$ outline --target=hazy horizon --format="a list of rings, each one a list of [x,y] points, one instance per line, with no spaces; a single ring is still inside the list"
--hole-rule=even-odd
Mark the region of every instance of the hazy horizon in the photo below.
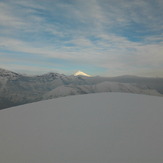
[[[53,73],[63,74],[64,75],[69,76],[73,75],[79,71],[83,72],[84,71],[79,70],[77,71],[73,71],[69,73],[64,73],[66,74],[53,70],[55,71],[47,71],[43,72],[37,71],[39,72],[35,71],[37,72],[30,72],[29,74],[27,70],[27,72],[23,72],[20,70],[15,71],[10,69],[6,69],[1,67],[0,68],[1,69],[9,71],[23,75],[28,76],[32,76],[43,75]],[[103,77],[111,77],[109,78],[114,77],[119,77],[123,76],[121,77],[126,76],[126,77],[128,76],[135,77],[154,78],[163,78],[163,77],[157,76],[140,75],[129,74],[113,75],[108,76],[106,75],[101,75],[97,74],[93,75],[92,74],[88,74],[89,75],[91,75],[87,77],[97,77],[95,76]],[[85,71],[84,73],[85,73],[87,74]]]

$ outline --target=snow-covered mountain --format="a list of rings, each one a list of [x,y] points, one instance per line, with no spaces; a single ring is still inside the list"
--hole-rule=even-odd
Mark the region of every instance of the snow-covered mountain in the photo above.
[[[55,73],[50,73],[42,75],[36,76],[28,76],[22,75],[17,73],[2,69],[0,69],[0,109],[6,108],[17,105],[38,101],[53,98],[70,95],[86,94],[90,93],[103,92],[125,92],[143,94],[163,96],[163,79],[154,78],[148,79],[150,78],[126,77],[109,78],[96,76],[94,77],[90,77],[81,75],[73,76],[75,75],[67,76],[63,74]]]
[[[97,84],[91,85],[63,85],[56,88],[48,92],[43,96],[45,100],[46,99],[55,98],[59,96],[59,97],[62,96],[74,95],[83,94],[95,93],[104,92],[123,92],[130,93],[143,94],[150,95],[161,96],[161,94],[157,91],[153,89],[150,89],[147,87],[142,88],[142,87],[135,84],[124,83],[112,82],[106,81]]]
[[[0,110],[0,162],[3,163],[162,163],[163,157],[162,153],[163,149],[163,102],[162,97],[151,96],[123,93],[98,93],[100,94],[81,95],[48,100],[20,106],[10,109]]]
[[[20,74],[10,71],[0,68],[0,80],[5,80],[10,79],[11,80],[15,80],[21,76]]]
[[[91,75],[89,75],[81,71],[77,71],[74,75],[75,76],[84,76],[91,77]]]

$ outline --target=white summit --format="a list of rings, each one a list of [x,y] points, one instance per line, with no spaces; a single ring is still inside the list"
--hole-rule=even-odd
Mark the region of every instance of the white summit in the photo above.
[[[84,76],[91,77],[91,75],[89,75],[81,71],[77,71],[74,75],[75,76]]]

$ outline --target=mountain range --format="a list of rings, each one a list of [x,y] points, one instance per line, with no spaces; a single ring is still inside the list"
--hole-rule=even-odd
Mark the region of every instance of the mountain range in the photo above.
[[[14,106],[34,102],[54,98],[71,95],[87,94],[91,93],[106,92],[124,92],[140,94],[144,94],[158,96],[163,96],[163,78],[148,78],[133,76],[106,77],[95,76],[91,76],[91,77],[87,74],[81,71],[73,75],[67,76],[63,74],[53,73],[53,72],[41,75],[30,76],[24,75],[7,70],[3,69],[0,69],[0,109],[8,108]]]

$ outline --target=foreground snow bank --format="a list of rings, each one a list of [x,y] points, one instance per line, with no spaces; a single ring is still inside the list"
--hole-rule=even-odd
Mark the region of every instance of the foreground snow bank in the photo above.
[[[163,102],[162,97],[158,97],[123,93],[102,93],[100,94],[95,94],[72,96],[39,102],[16,107],[0,111],[0,163],[46,163],[112,163],[163,163],[163,157],[162,153],[163,149]]]

